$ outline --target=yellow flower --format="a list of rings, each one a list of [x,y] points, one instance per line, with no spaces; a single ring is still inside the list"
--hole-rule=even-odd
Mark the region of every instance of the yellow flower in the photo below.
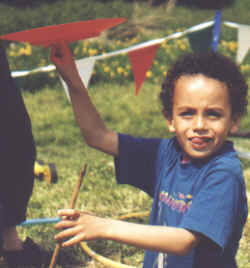
[[[117,67],[117,72],[118,74],[122,74],[124,71],[122,67]]]
[[[180,39],[177,39],[176,42],[179,46],[180,45],[184,42]]]
[[[9,56],[13,57],[17,55],[16,54],[15,52],[11,50],[9,53]]]
[[[223,46],[227,46],[227,42],[225,40],[221,40],[221,45]]]
[[[79,51],[79,47],[75,47],[74,52],[74,54],[77,54]]]
[[[92,56],[96,55],[97,53],[97,49],[92,49],[91,47],[88,51],[89,55]]]
[[[130,40],[130,44],[134,44],[138,42],[137,38],[135,36],[134,38]]]
[[[161,46],[162,48],[166,48],[167,46],[166,42],[164,42],[166,41],[162,42]]]
[[[147,71],[146,76],[148,78],[152,77],[152,72],[151,71]]]
[[[87,47],[83,46],[82,49],[83,53],[87,53],[88,50]]]
[[[38,65],[43,66],[45,66],[46,62],[46,60],[44,59],[42,59],[40,64]]]
[[[114,72],[110,72],[110,76],[112,79],[115,75]]]
[[[229,50],[233,52],[235,52],[237,48],[237,43],[232,41],[230,43],[229,41],[228,47],[229,45]]]
[[[18,56],[24,55],[25,51],[25,50],[22,46],[17,53],[17,57]]]
[[[170,54],[171,53],[171,49],[170,45],[169,45],[165,47],[165,50],[166,54]]]
[[[25,55],[27,56],[31,55],[32,51],[31,45],[27,43],[26,45],[25,43],[25,47],[21,47],[17,54],[18,56]]]
[[[28,56],[32,54],[32,48],[30,44],[28,43],[26,43],[25,54],[26,55]]]
[[[249,70],[249,65],[241,65],[240,67],[241,71],[244,71],[242,72],[247,71]]]
[[[108,66],[104,66],[104,72],[106,73],[110,71],[110,68]]]
[[[179,45],[180,49],[184,51],[185,49],[186,51],[186,45],[183,43]]]

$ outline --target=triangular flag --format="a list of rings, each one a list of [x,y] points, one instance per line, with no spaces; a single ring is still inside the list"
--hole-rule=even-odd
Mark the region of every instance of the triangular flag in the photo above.
[[[136,96],[139,92],[140,88],[144,81],[146,76],[147,71],[151,68],[152,63],[155,57],[159,44],[149,46],[132,51],[128,52],[129,59],[132,66],[134,76],[136,87]]]
[[[237,62],[240,64],[243,60],[247,53],[250,48],[250,26],[246,25],[239,25],[238,32],[238,45],[237,58]]]
[[[211,44],[213,37],[213,25],[212,25],[208,27],[200,30],[198,31],[191,32],[187,34],[192,50],[196,52],[206,52],[209,50],[211,50]]]
[[[95,61],[96,61],[94,57],[88,57],[90,58],[86,58],[79,60],[76,61],[76,65],[81,78],[86,88],[87,88],[92,75],[95,63]],[[70,101],[70,97],[67,86],[63,79],[60,76],[60,79],[65,90],[66,95]]]

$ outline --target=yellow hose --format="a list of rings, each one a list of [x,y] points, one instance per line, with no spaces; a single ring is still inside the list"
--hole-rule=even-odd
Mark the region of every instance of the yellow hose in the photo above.
[[[131,266],[129,266],[112,260],[96,253],[90,248],[88,246],[86,242],[81,242],[80,244],[82,248],[85,252],[86,253],[95,260],[99,262],[108,267],[113,268],[135,268],[137,267]]]
[[[86,242],[80,242],[81,247],[85,253],[91,257],[95,260],[110,268],[136,268],[135,266],[131,266],[127,265],[117,262],[98,254],[95,252],[89,247],[88,246]],[[141,218],[149,215],[149,212],[139,212],[137,213],[130,213],[119,217],[120,220],[124,220],[132,218]]]

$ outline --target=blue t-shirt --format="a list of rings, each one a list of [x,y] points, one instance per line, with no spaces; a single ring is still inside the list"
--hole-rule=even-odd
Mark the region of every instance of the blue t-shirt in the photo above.
[[[201,240],[198,246],[185,256],[148,251],[145,252],[144,263],[144,268],[224,268],[237,268],[235,257],[246,219],[248,211],[245,185],[240,162],[231,142],[226,142],[220,151],[208,160],[193,160],[187,163],[182,163],[182,152],[176,138],[166,139],[152,139],[136,138],[126,135],[119,134],[119,157],[115,159],[117,183],[130,184],[144,191],[154,198],[150,219],[150,224],[184,228],[200,234]]]

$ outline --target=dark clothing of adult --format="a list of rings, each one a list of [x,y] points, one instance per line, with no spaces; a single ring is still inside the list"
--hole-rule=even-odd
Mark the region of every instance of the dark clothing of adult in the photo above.
[[[32,133],[31,122],[28,114],[20,91],[12,78],[5,49],[0,43],[0,130],[0,171],[1,169],[0,178],[0,231],[3,227],[10,226],[14,226],[26,219],[26,208],[32,192],[34,180],[34,163],[36,155],[35,145]]]

